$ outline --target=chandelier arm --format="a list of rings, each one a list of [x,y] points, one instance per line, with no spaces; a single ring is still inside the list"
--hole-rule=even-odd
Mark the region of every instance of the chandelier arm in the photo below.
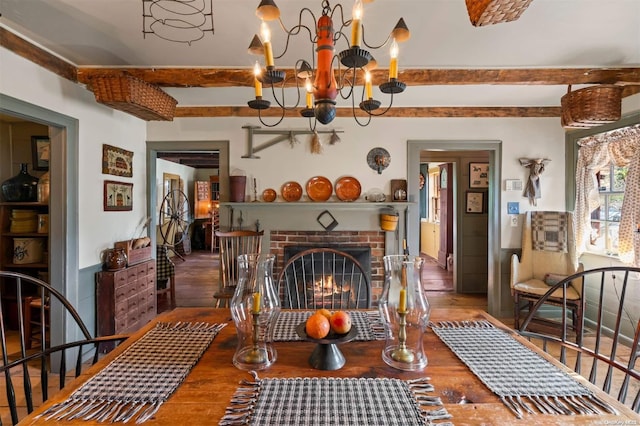
[[[391,93],[390,96],[391,96],[389,105],[382,111],[378,113],[375,113],[370,111],[366,111],[368,115],[377,117],[382,116],[388,112],[391,108],[393,104],[393,93]]]
[[[362,41],[363,45],[370,49],[375,50],[379,49],[383,47],[388,44],[391,39],[391,34],[388,35],[385,41],[381,44],[377,46],[369,45],[365,40],[365,27],[363,24],[361,29],[362,33]]]
[[[335,46],[340,39],[344,39],[348,47],[350,46],[350,42],[349,35],[345,34],[344,29],[348,27],[352,23],[352,19],[345,21],[344,18],[344,13],[343,9],[342,4],[337,4],[331,12],[331,18],[333,19],[334,14],[337,9],[340,9],[340,22],[341,24],[339,29],[334,31],[333,41]]]
[[[269,124],[264,121],[261,115],[261,111],[259,110],[258,109],[258,114],[259,120],[261,124],[267,127],[274,127],[280,124],[283,120],[285,114],[285,110],[283,109],[281,109],[282,114],[281,115],[277,122],[276,122],[273,124]]]
[[[334,39],[334,45],[338,45],[336,44],[343,38],[348,48],[350,45],[350,41],[348,35],[343,32],[343,28],[345,28],[346,27],[341,27],[339,31],[334,32],[334,36],[333,41]]]
[[[351,19],[347,21],[344,20],[344,11],[342,6],[343,5],[339,3],[332,9],[330,9],[331,13],[330,14],[331,19],[333,20],[334,14],[338,8],[340,11],[340,15],[341,29],[348,26],[352,23]]]
[[[372,117],[372,113],[367,112],[367,120],[362,122],[361,122],[357,116],[355,111],[356,111],[355,105],[353,105],[352,108],[352,114],[354,119],[358,125],[362,127],[366,127],[370,122]]]
[[[289,36],[298,35],[301,29],[306,29],[310,36],[310,41],[314,43],[314,33],[309,26],[302,24],[303,19],[303,15],[305,11],[309,13],[314,24],[314,29],[316,20],[314,13],[308,8],[304,8],[300,10],[297,25],[288,30],[284,24],[281,18],[279,18],[280,25],[283,31],[289,35]]]
[[[370,111],[364,111],[366,112],[368,116],[366,121],[360,121],[356,114],[355,95],[355,90],[353,84],[351,87],[351,91],[353,94],[353,96],[351,96],[351,101],[352,105],[351,107],[352,111],[352,115],[357,124],[362,127],[365,127],[370,123],[371,119],[371,115]],[[361,98],[361,100],[364,100],[364,90],[363,90]]]
[[[295,110],[299,106],[301,98],[300,93],[300,87],[297,78],[294,77],[296,84],[296,89],[297,99],[296,104],[290,107],[286,107],[285,96],[285,89],[287,81],[291,79],[291,77],[284,79],[280,87],[281,93],[281,101],[278,97],[275,92],[276,87],[272,82],[271,84],[272,94],[273,98],[277,104],[283,111],[288,110]]]
[[[354,89],[356,85],[357,78],[356,77],[356,68],[350,68],[344,71],[346,72],[340,74],[340,79],[339,92],[342,99],[346,100],[350,97],[356,93]],[[346,78],[349,71],[353,71],[353,79]],[[348,92],[345,96],[343,93],[343,90],[345,87],[349,88]],[[338,65],[338,70],[340,73],[340,65]],[[352,98],[352,102],[356,102],[353,100]],[[340,61],[337,62],[340,64]]]
[[[300,9],[298,24],[294,26],[290,29],[287,29],[283,22],[281,18],[278,18],[278,21],[281,28],[287,35],[285,44],[284,49],[280,55],[274,56],[275,59],[280,59],[285,55],[288,50],[289,43],[292,36],[297,36],[303,29],[306,30],[309,35],[309,39],[312,44],[315,43],[314,38],[314,34],[312,30],[307,26],[302,23],[303,19],[303,14],[305,11],[309,13],[315,23],[315,16],[311,10],[307,8]]]

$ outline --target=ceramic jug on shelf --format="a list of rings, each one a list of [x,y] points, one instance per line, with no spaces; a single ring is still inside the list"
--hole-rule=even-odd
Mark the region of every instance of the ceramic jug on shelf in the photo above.
[[[115,248],[106,250],[105,255],[105,266],[108,271],[115,271],[123,269],[127,266],[127,256],[123,248]]]

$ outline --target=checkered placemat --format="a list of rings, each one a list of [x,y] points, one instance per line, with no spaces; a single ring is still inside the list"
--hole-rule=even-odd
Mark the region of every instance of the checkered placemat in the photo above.
[[[531,406],[544,414],[559,414],[563,415],[617,413],[616,410],[566,373],[515,339],[504,331],[497,328],[487,321],[464,321],[462,322],[441,322],[430,325],[436,334],[470,369],[486,386],[499,396],[503,402],[518,418],[522,418],[524,413],[535,414]]]
[[[348,311],[352,319],[352,323],[357,329],[358,333],[354,339],[356,341],[362,341],[385,340],[384,324],[382,323],[379,311],[370,310],[372,311]],[[274,341],[299,341],[301,339],[296,332],[296,327],[301,323],[306,321],[315,311],[283,311],[279,314],[274,331]]]
[[[177,388],[197,362],[218,333],[227,324],[189,323],[177,323],[159,323],[136,342],[117,357],[102,370],[79,388],[65,401],[50,408],[39,416],[49,420],[76,419],[116,422],[126,422],[134,417],[137,423],[142,423],[152,416]]]
[[[225,426],[250,424],[256,426],[268,425],[291,426],[361,425],[374,426],[400,426],[432,424],[432,420],[444,420],[452,418],[444,408],[439,397],[429,395],[434,389],[428,382],[428,378],[406,381],[390,378],[313,378],[259,379],[253,382],[244,381],[232,398],[231,404],[219,424]],[[443,425],[451,423],[438,423]]]

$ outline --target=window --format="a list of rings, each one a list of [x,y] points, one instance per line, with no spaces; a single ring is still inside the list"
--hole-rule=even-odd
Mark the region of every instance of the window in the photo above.
[[[596,173],[598,184],[600,203],[600,207],[591,213],[591,226],[592,230],[590,238],[590,244],[589,251],[593,251],[610,255],[618,255],[619,231],[622,205],[624,197],[625,182],[628,171],[627,167],[618,167],[610,164],[602,168]]]
[[[635,200],[640,200],[640,164],[634,159],[640,145],[640,112],[636,112],[616,122],[594,128],[573,131],[566,133],[567,165],[566,183],[569,195],[573,192],[574,196],[567,199],[567,210],[574,210],[576,250],[579,256],[586,251],[617,257],[623,263],[640,265],[640,240],[637,236],[638,219],[640,215],[640,204]],[[575,175],[575,181],[569,177]]]

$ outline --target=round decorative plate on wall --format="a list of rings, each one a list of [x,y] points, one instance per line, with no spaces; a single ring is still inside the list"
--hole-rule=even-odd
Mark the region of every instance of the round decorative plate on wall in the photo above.
[[[360,183],[356,178],[349,176],[345,176],[338,179],[335,184],[335,193],[339,200],[344,201],[356,201],[359,197],[361,193],[361,187]]]
[[[289,181],[282,185],[281,190],[281,194],[284,200],[288,202],[298,201],[301,197],[303,192],[302,188],[299,183],[293,181]]]
[[[268,202],[272,202],[276,200],[277,196],[277,194],[275,190],[271,188],[268,188],[263,191],[262,195],[263,201]]]
[[[333,188],[332,184],[326,177],[320,176],[313,177],[307,182],[306,187],[307,194],[312,201],[327,201],[333,193]]]

